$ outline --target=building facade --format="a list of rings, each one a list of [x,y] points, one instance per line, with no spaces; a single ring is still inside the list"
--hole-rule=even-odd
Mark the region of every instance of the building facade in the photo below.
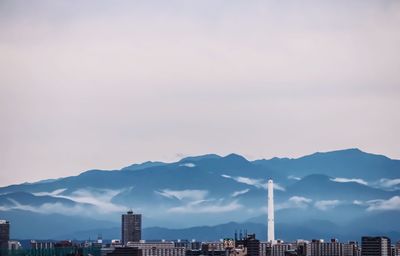
[[[361,250],[358,244],[358,242],[352,241],[348,242],[350,243],[344,244],[344,256],[361,256]]]
[[[15,254],[15,251],[17,251],[23,248],[22,247],[22,246],[20,242],[18,241],[9,241],[8,244],[8,250],[11,251],[11,254]]]
[[[139,242],[128,242],[126,247],[137,248],[141,251],[141,255],[144,256],[185,256],[185,255],[187,248],[183,246],[176,247],[174,242],[172,241],[143,241],[143,240]]]
[[[271,243],[270,243],[266,241],[260,241],[260,256],[265,256],[270,255],[271,247]]]
[[[364,236],[366,237],[362,237],[361,254],[363,256],[391,256],[391,242],[389,238],[384,236],[378,237],[374,237]]]
[[[307,245],[307,256],[343,256],[344,254],[344,248],[343,243],[338,242],[336,239],[332,239],[331,242],[325,242],[322,240],[312,240],[312,242]]]
[[[292,249],[292,245],[287,243],[275,243],[277,244],[273,244],[271,250],[271,256],[285,256],[288,251]]]
[[[260,256],[260,241],[257,239],[256,238],[255,234],[248,234],[244,239],[236,240],[235,242],[235,246],[237,247],[241,246],[247,249],[247,255],[250,256]]]
[[[127,214],[123,214],[122,216],[121,229],[121,234],[122,244],[125,245],[129,242],[138,242],[141,240],[142,218],[141,214],[134,214],[133,211],[128,211]]]
[[[140,249],[131,247],[116,247],[113,251],[106,254],[108,256],[142,256],[142,252]]]
[[[4,220],[0,220],[0,256],[8,254],[7,253],[9,245],[8,247],[8,245],[10,238],[10,225],[9,221]]]

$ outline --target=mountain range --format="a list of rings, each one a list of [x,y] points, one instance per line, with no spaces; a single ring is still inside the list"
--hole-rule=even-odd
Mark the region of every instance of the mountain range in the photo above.
[[[188,239],[211,240],[232,236],[235,230],[246,229],[265,240],[266,226],[266,181],[272,177],[275,184],[275,216],[277,237],[285,240],[321,238],[359,239],[361,235],[387,235],[400,240],[400,161],[381,155],[367,153],[355,148],[314,154],[298,158],[275,158],[250,161],[237,154],[222,156],[212,154],[184,158],[177,162],[169,163],[149,161],[141,164],[133,164],[118,170],[90,170],[75,176],[37,182],[12,185],[0,188],[0,219],[8,219],[11,223],[11,237],[18,239],[87,239],[101,233],[105,239],[119,238],[120,215],[130,209],[143,214],[144,239]]]

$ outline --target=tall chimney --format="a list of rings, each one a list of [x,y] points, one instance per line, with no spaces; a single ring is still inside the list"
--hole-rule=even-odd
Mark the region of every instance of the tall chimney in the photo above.
[[[273,180],[270,178],[268,181],[268,225],[268,234],[267,232],[268,238],[268,242],[272,243],[273,245],[275,242],[274,221],[274,206],[273,187]]]

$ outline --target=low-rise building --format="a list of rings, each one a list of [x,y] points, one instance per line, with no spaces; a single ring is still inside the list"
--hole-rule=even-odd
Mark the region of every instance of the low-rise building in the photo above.
[[[127,247],[132,247],[137,248],[141,250],[141,255],[144,256],[185,256],[186,251],[186,247],[176,247],[174,242],[172,241],[148,241],[142,240],[138,242],[129,242],[127,243]]]

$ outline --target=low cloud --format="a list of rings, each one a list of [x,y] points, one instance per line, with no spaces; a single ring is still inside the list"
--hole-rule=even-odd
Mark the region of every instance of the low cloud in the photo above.
[[[301,180],[301,178],[296,176],[291,175],[290,174],[287,178],[291,180],[298,180],[296,181]]]
[[[400,184],[400,178],[398,179],[390,179],[382,178],[377,182],[377,186],[381,188],[388,189],[398,189],[397,185],[398,187]]]
[[[362,179],[358,178],[343,178],[337,177],[339,178],[335,178],[331,179],[332,181],[337,182],[353,182],[369,186],[376,188],[387,190],[393,190],[400,189],[400,178],[395,179],[391,179],[383,178],[379,180],[370,182],[368,182]]]
[[[128,188],[119,190],[103,189],[80,189],[73,192],[69,195],[65,196],[57,196],[64,198],[72,200],[79,203],[85,203],[94,205],[101,213],[105,213],[120,212],[126,210],[125,206],[115,204],[111,202],[112,198],[118,194],[126,190],[132,188]]]
[[[355,205],[365,205],[365,202],[358,200],[354,200],[353,203]]]
[[[156,191],[154,192],[160,195],[171,199],[186,200],[192,200],[197,201],[202,200],[207,196],[208,192],[207,190],[175,190],[165,189],[160,191]]]
[[[10,198],[6,198],[13,204],[5,206],[0,206],[0,211],[5,211],[20,210],[43,214],[56,214],[54,213],[61,214],[70,216],[77,215],[88,215],[88,208],[89,207],[77,204],[71,206],[67,206],[59,202],[55,203],[45,203],[39,206],[25,205],[21,204],[15,200]]]
[[[232,197],[237,197],[237,196],[245,194],[251,190],[249,189],[243,189],[245,190],[236,191],[231,194]]]
[[[262,188],[266,189],[266,183],[261,179],[256,179],[245,177],[240,176],[236,177],[234,177],[227,175],[223,174],[222,177],[234,180],[239,183],[241,183],[256,187],[257,188]]]
[[[132,189],[133,188],[128,188],[116,190],[106,189],[100,189],[88,188],[86,189],[79,189],[69,194],[61,194],[67,189],[61,189],[55,190],[51,192],[41,192],[33,193],[34,195],[39,196],[48,195],[57,198],[62,198],[71,200],[77,203],[88,204],[92,205],[96,212],[105,214],[109,213],[125,211],[126,207],[124,206],[115,204],[111,202],[112,198],[118,194],[128,189]]]
[[[380,199],[367,201],[366,204],[370,206],[367,209],[367,211],[379,211],[396,210],[400,210],[400,196],[395,196],[387,200]]]
[[[240,176],[238,177],[233,177],[234,180],[240,183],[241,183],[253,186],[259,188],[265,188],[266,186],[262,179],[254,179],[246,177],[242,177]]]
[[[278,183],[274,183],[274,189],[276,190],[285,191],[285,188],[279,184]]]
[[[240,176],[236,177],[234,177],[227,175],[223,174],[222,177],[235,180],[236,182],[241,183],[248,185],[253,186],[260,189],[267,189],[267,181],[266,181],[262,179],[256,179],[245,177]],[[277,183],[274,183],[274,189],[282,191],[285,191],[285,188]]]
[[[64,192],[65,190],[66,192],[66,188],[61,188],[63,189],[58,189],[51,192],[42,192],[32,193],[33,195],[38,196],[57,196]]]
[[[339,205],[342,202],[338,200],[322,200],[320,201],[315,202],[314,206],[318,209],[324,211],[329,210],[327,209],[332,209]]]
[[[368,185],[368,182],[362,179],[356,178],[343,178],[337,177],[339,178],[335,178],[331,179],[331,181],[343,183],[352,182],[358,183],[364,185]]]
[[[196,166],[194,163],[183,163],[178,166],[180,166],[189,167],[187,168],[192,168]]]
[[[290,198],[286,201],[286,202],[278,204],[275,207],[276,210],[288,209],[293,208],[307,208],[312,201],[312,199],[300,196],[294,196]]]
[[[221,200],[200,200],[198,201],[194,201],[182,206],[175,207],[168,209],[168,212],[175,213],[181,213],[186,214],[191,213],[189,214],[196,213],[218,213],[229,212],[237,210],[243,207],[243,206],[236,201],[229,202],[224,204]]]

